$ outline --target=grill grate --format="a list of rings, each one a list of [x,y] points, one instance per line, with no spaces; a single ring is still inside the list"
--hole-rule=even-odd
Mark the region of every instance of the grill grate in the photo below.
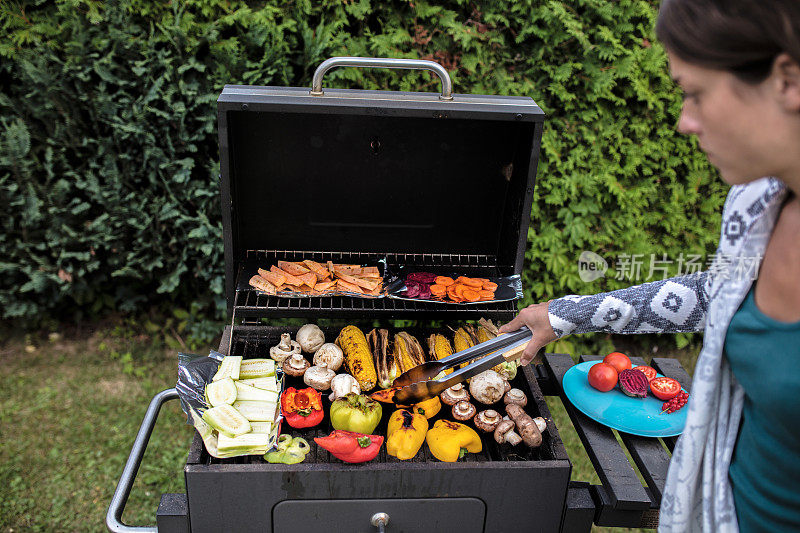
[[[234,300],[233,316],[241,319],[268,316],[291,317],[314,316],[318,318],[348,318],[370,316],[388,317],[411,316],[417,319],[441,318],[444,313],[463,319],[485,317],[509,320],[517,311],[516,301],[461,305],[381,298],[375,299],[346,297],[346,296],[285,298],[260,294],[249,286],[246,279],[239,279]],[[470,275],[499,276],[496,256],[487,255],[356,252],[329,252],[286,250],[249,250],[244,264],[270,265],[280,260],[294,261],[308,259],[323,263],[328,261],[358,264],[374,264],[385,258],[390,271],[395,271],[402,265],[414,268],[432,268],[464,271]],[[241,269],[238,275],[242,277]]]
[[[539,448],[529,449],[523,446],[513,447],[507,444],[499,445],[494,441],[491,434],[481,434],[484,450],[478,454],[467,454],[461,462],[516,461],[538,461],[556,459],[556,454],[553,441],[547,431],[543,436],[543,444]],[[280,334],[287,329],[271,326],[242,326],[234,329],[229,355],[239,355],[247,358],[268,357],[269,348],[278,342]],[[291,433],[296,436],[301,436],[309,442],[311,449],[304,463],[342,463],[328,452],[318,447],[312,438],[328,435],[333,429],[327,416],[318,427],[300,430],[291,428]],[[532,416],[549,416],[542,396],[534,380],[533,391],[521,371],[511,385],[526,391],[530,400],[527,409]],[[200,463],[229,465],[234,464],[266,464],[262,456],[247,456],[228,459],[217,459],[212,457],[203,449],[200,459]],[[401,461],[387,454],[384,445],[375,461],[382,463],[424,463],[436,461],[424,443],[417,456],[408,461]],[[385,435],[391,406],[384,404],[384,416],[376,432]],[[406,329],[419,339],[423,339],[433,331]],[[306,387],[300,379],[294,383],[287,383],[287,386]],[[326,413],[331,404],[323,394]],[[326,337],[332,336],[334,332],[326,330]],[[227,339],[223,338],[222,346],[227,346]],[[449,407],[443,404],[443,411]],[[441,413],[436,419],[442,418]]]

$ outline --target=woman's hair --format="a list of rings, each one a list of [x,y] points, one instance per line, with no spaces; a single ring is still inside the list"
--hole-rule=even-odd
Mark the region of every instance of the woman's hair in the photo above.
[[[712,69],[729,71],[747,83],[760,83],[770,74],[774,58],[781,53],[787,53],[800,65],[800,0],[663,0],[656,24],[656,35],[665,47],[685,62]]]

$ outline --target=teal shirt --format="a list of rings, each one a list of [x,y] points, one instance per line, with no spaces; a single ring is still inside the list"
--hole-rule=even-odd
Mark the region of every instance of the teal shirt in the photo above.
[[[740,531],[747,533],[757,531],[771,532],[800,531],[800,322],[786,323],[775,320],[763,314],[755,304],[754,285],[733,317],[727,331],[724,350],[735,377],[745,390],[745,397],[741,425],[729,472]]]

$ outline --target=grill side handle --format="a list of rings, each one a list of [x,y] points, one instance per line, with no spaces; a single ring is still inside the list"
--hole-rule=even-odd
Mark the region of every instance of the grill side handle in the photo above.
[[[418,69],[432,71],[439,77],[442,85],[442,93],[438,99],[449,101],[453,99],[452,92],[452,82],[446,69],[439,63],[427,60],[384,58],[350,57],[341,56],[330,58],[321,63],[315,71],[312,79],[311,96],[323,96],[322,82],[324,76],[329,70],[339,67],[377,67],[399,69]]]
[[[129,526],[121,522],[121,518],[150,437],[162,405],[168,401],[179,398],[176,388],[171,388],[160,392],[153,397],[146,412],[108,509],[106,517],[106,526],[111,533],[157,533],[158,528],[150,526],[146,527]]]

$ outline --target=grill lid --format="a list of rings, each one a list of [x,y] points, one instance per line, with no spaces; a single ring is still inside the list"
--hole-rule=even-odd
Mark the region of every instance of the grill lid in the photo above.
[[[443,94],[331,89],[322,89],[322,73],[332,66],[361,64],[358,58],[335,58],[322,64],[315,77],[316,91],[306,88],[226,86],[218,100],[222,203],[226,269],[226,296],[230,307],[235,299],[236,277],[248,255],[256,251],[303,250],[322,252],[375,252],[397,254],[469,255],[495,258],[498,275],[519,274],[522,269],[544,114],[531,98],[453,94],[448,101],[449,77],[443,85]],[[368,60],[366,66],[410,67],[402,60]],[[446,72],[437,63],[416,61],[413,69],[426,62],[445,82]]]

